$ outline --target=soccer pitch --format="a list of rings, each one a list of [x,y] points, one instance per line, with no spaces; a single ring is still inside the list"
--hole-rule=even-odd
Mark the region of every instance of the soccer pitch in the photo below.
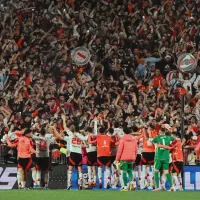
[[[38,191],[30,190],[6,190],[8,191],[3,190],[5,191],[0,191],[0,200],[8,200],[12,199],[27,200],[59,200],[63,199],[68,200],[127,200],[133,199],[138,200],[170,200],[168,199],[175,200],[195,200],[199,199],[200,193],[198,192],[157,192],[139,191],[131,192],[109,191],[78,191],[56,190],[36,190]]]

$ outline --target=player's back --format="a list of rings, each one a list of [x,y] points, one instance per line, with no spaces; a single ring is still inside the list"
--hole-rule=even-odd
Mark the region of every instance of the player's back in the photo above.
[[[164,135],[160,135],[156,137],[158,142],[161,144],[169,146],[174,139],[172,136]]]
[[[97,151],[97,149],[96,144],[88,144],[88,147],[86,149],[87,153]],[[91,141],[95,141],[96,140],[96,136],[95,135],[91,135],[90,137]],[[88,140],[88,136],[86,136],[87,138],[87,142]]]
[[[39,154],[36,155],[36,157],[44,158],[45,157],[49,157],[49,148],[51,143],[53,142],[54,138],[55,137],[50,137],[47,136],[43,137],[34,138],[36,141],[36,150],[39,151]]]
[[[97,153],[98,157],[105,156],[110,156],[110,147],[112,140],[110,136],[106,135],[98,135],[97,138]]]
[[[81,154],[82,154],[82,140],[76,136],[74,135],[72,136],[70,136],[70,141],[69,139],[70,145],[70,152]]]
[[[183,160],[183,156],[182,145],[180,140],[176,140],[176,145],[174,149],[172,151],[172,158],[175,163],[177,161],[182,162]]]
[[[148,133],[148,137],[150,138],[145,138],[147,137],[143,136],[143,147],[142,152],[149,152],[147,153],[155,152],[155,146],[153,144],[151,145],[148,144],[148,140],[152,140],[154,138],[158,135],[158,132],[155,130],[153,130],[146,133]]]
[[[22,136],[18,138],[18,144],[17,148],[18,152],[18,157],[21,158],[30,158],[31,156],[31,142],[30,138],[23,136]]]
[[[110,147],[111,149],[111,156],[116,156],[118,148],[118,145],[115,144],[119,143],[120,138],[116,137],[118,136],[113,136],[112,138],[113,142],[112,142]]]
[[[174,137],[166,135],[160,135],[156,137],[153,140],[153,142],[157,144],[161,144],[164,145],[169,146],[170,144],[174,139]],[[169,159],[169,150],[164,148],[158,147],[156,147],[156,153],[155,157],[156,159],[165,160]]]

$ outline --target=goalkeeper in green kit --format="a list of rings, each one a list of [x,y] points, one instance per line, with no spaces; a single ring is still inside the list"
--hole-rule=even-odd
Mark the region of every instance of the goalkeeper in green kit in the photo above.
[[[169,162],[170,156],[169,149],[165,148],[165,147],[170,145],[173,140],[174,142],[175,138],[171,136],[170,135],[170,129],[171,127],[167,124],[163,124],[160,130],[160,135],[155,137],[152,141],[155,145],[155,149],[154,168],[154,178],[156,189],[153,191],[160,191],[160,189],[159,182],[160,184],[159,171],[162,170],[163,170],[166,176],[168,182],[170,186],[170,191],[175,191],[175,190],[172,184],[172,177],[170,173],[169,174],[169,170],[170,160]]]

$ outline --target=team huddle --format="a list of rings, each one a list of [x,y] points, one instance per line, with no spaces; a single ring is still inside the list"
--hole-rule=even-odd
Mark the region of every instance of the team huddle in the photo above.
[[[63,140],[67,143],[64,150],[60,151],[66,154],[67,160],[67,190],[73,189],[72,180],[72,171],[74,167],[78,170],[78,178],[79,190],[84,189],[82,166],[82,150],[86,148],[87,156],[87,164],[89,188],[99,187],[101,189],[105,187],[108,189],[115,187],[121,187],[120,191],[126,191],[130,190],[141,189],[141,183],[144,182],[144,188],[148,188],[152,187],[155,191],[165,190],[166,179],[170,187],[170,191],[175,191],[177,187],[182,191],[182,179],[181,175],[183,162],[182,144],[180,138],[175,135],[172,128],[167,124],[162,125],[158,131],[151,123],[147,129],[146,127],[140,128],[136,127],[128,128],[127,127],[121,128],[117,122],[112,127],[106,128],[99,125],[97,120],[93,120],[93,125],[85,130],[79,130],[79,127],[74,125],[67,127],[65,115],[62,115],[63,130],[60,134],[54,126],[41,126],[38,132],[28,129],[13,132],[16,138],[15,140],[11,142],[8,134],[5,139],[9,147],[17,147],[18,153],[18,172],[17,177],[19,189],[26,188],[27,173],[28,169],[32,171],[33,188],[41,188],[41,172],[44,171],[44,188],[47,189],[49,184],[50,154],[50,145],[58,140]],[[102,167],[105,167],[105,178],[103,179]],[[154,176],[150,176],[150,168]],[[138,174],[137,183],[136,180],[136,170]]]

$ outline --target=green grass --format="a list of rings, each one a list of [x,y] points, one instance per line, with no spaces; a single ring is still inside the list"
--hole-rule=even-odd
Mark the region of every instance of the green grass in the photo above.
[[[29,190],[30,191],[15,190],[11,190],[7,191],[3,190],[0,190],[0,200],[127,200],[125,199],[130,200],[132,199],[137,200],[195,200],[199,199],[200,193],[198,192],[151,192],[145,191],[131,192],[109,191],[76,191],[58,190],[40,191],[42,190],[37,191]]]

